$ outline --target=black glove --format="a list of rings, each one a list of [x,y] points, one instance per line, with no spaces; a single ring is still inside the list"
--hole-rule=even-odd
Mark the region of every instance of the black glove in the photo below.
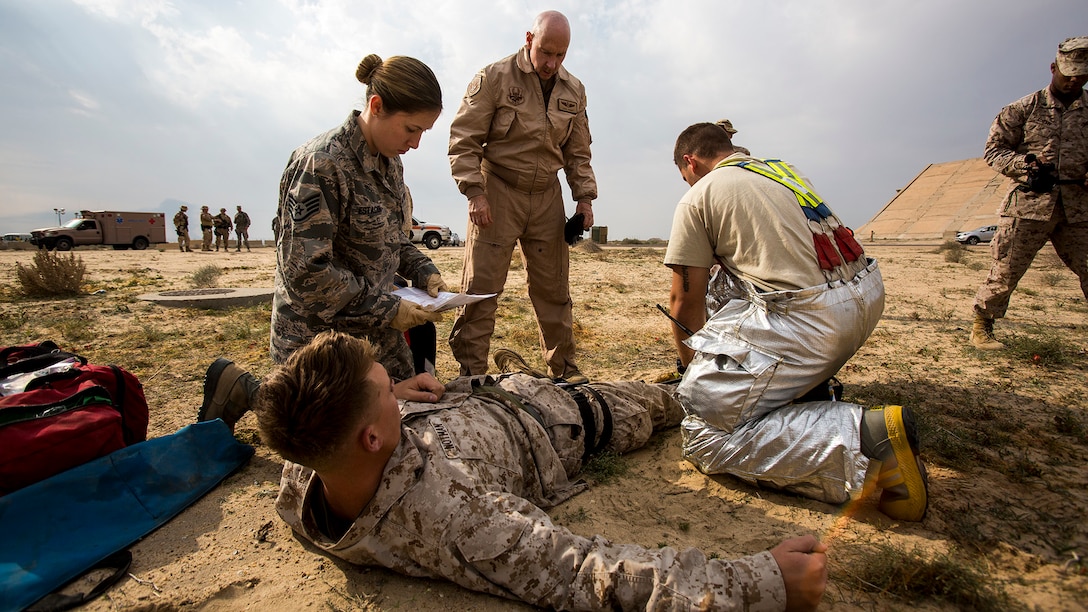
[[[584,232],[584,214],[578,213],[570,218],[565,224],[564,229],[564,234],[565,240],[568,244],[573,246],[581,237]]]

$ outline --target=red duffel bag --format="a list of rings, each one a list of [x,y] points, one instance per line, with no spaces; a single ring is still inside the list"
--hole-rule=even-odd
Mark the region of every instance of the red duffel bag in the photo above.
[[[88,364],[82,356],[62,351],[52,341],[0,349],[0,496],[13,491],[126,446],[145,440],[148,426],[148,408],[141,384],[133,374],[117,366]]]

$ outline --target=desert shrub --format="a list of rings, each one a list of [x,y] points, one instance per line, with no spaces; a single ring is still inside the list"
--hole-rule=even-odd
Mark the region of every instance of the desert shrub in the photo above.
[[[222,275],[222,270],[219,266],[212,264],[202,266],[194,271],[191,278],[193,285],[198,288],[209,288],[217,286],[219,277]]]
[[[967,252],[967,247],[960,243],[953,241],[947,241],[939,248],[943,252],[945,261],[952,263],[960,263]]]
[[[45,297],[78,295],[86,272],[86,266],[81,257],[77,259],[72,252],[66,255],[56,254],[47,250],[39,250],[35,255],[32,263],[24,267],[21,263],[17,263],[17,277],[21,290],[28,297]]]

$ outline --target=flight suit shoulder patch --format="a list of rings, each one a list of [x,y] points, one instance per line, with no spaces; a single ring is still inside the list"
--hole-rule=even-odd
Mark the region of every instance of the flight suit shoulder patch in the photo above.
[[[560,98],[558,101],[558,106],[559,110],[570,113],[574,114],[578,112],[578,105],[576,101]]]
[[[482,90],[483,74],[477,74],[470,83],[466,92],[466,97],[472,97],[476,95]]]

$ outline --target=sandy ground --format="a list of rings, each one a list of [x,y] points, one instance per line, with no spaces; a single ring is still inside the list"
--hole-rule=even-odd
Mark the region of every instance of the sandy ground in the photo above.
[[[933,245],[873,244],[865,246],[880,262],[888,293],[885,315],[871,339],[840,373],[847,400],[864,404],[899,403],[914,407],[923,425],[923,451],[930,469],[931,508],[923,523],[896,523],[876,511],[874,499],[839,507],[748,486],[729,477],[706,477],[680,458],[678,431],[665,432],[620,462],[624,473],[549,511],[556,521],[576,532],[647,546],[697,547],[724,558],[767,549],[785,537],[813,532],[830,545],[830,582],[821,608],[839,610],[1088,609],[1088,474],[1087,308],[1074,277],[1047,246],[1025,278],[997,332],[1019,350],[984,355],[966,346],[973,294],[989,263],[986,246],[970,248],[959,261],[950,261]],[[252,461],[188,510],[132,547],[132,573],[86,609],[165,610],[515,610],[532,608],[468,591],[444,582],[405,578],[381,569],[355,567],[325,556],[295,537],[273,511],[281,461],[258,441],[252,415],[238,425],[236,437],[257,447]],[[206,265],[220,268],[219,287],[271,287],[275,262],[273,249],[260,248],[251,253],[180,253],[170,248],[159,251],[76,251],[88,269],[85,296],[59,300],[28,299],[17,294],[15,263],[29,264],[32,251],[0,251],[0,346],[49,339],[94,361],[122,364],[143,380],[151,411],[150,437],[171,433],[193,420],[201,399],[203,371],[217,355],[227,355],[260,376],[268,372],[268,305],[224,311],[166,308],[136,298],[150,291],[192,288],[192,273]],[[666,305],[669,279],[659,249],[634,247],[572,253],[572,290],[582,370],[595,379],[649,379],[671,368],[674,356],[665,319],[653,306]],[[950,559],[977,572],[981,587],[1008,597],[992,604],[925,596],[941,589],[914,585],[902,593],[867,585],[865,553],[883,545],[932,560]],[[514,348],[542,366],[521,263],[515,258],[493,346]],[[462,248],[429,251],[451,286],[459,284]],[[442,341],[453,322],[449,315],[439,326],[439,377],[448,380],[457,370]]]

